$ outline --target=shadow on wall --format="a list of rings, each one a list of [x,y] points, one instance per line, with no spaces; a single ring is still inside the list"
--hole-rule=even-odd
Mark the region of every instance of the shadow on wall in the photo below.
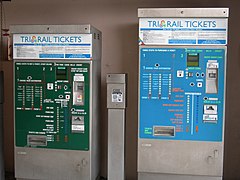
[[[127,98],[128,98],[127,102],[126,119],[126,174],[129,180],[137,178],[137,154],[138,120],[138,24],[133,25],[129,25],[125,26],[121,29],[122,43],[122,51],[123,55],[122,56],[122,71],[128,74]]]
[[[4,153],[5,165],[6,171],[12,172],[11,171],[14,169],[12,161],[13,163],[14,153],[14,135],[13,128],[14,130],[13,113],[13,66],[12,61],[4,61],[3,65],[4,73],[4,115],[3,113],[4,121]]]

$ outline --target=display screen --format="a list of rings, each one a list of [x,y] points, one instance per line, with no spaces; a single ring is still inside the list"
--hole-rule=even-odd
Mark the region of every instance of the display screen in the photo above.
[[[197,53],[187,53],[187,66],[190,67],[199,67],[199,54]]]
[[[67,69],[64,67],[58,67],[56,70],[56,76],[57,80],[66,80],[67,78]]]

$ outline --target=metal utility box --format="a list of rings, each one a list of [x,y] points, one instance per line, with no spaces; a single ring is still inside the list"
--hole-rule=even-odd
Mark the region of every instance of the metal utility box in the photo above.
[[[99,129],[99,96],[101,57],[101,32],[90,25],[15,25],[10,28],[13,46],[14,76],[14,111],[15,133],[15,175],[17,179],[22,179],[33,180],[38,179],[64,180],[68,179],[75,180],[95,180],[99,174]]]
[[[223,170],[224,138],[225,106],[226,67],[228,12],[228,8],[221,8],[201,9],[178,8],[162,9],[155,8],[151,9],[138,9],[139,23],[139,116],[138,151],[138,180],[145,180],[166,179],[173,180],[177,179],[192,180],[222,180]]]
[[[107,108],[110,109],[125,109],[126,107],[126,88],[127,78],[127,74],[108,74],[107,77]]]
[[[127,74],[107,74],[107,97],[108,119],[108,180],[125,180],[125,123],[125,118],[126,98]]]

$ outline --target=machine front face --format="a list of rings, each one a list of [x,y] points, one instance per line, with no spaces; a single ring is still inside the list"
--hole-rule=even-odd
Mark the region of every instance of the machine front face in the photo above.
[[[101,32],[88,24],[84,25],[14,25],[10,27],[12,40],[14,72],[14,103],[15,145],[15,175],[16,179],[24,179],[33,180],[40,179],[63,180],[69,179],[74,180],[95,180],[99,175],[99,144],[98,140],[99,124],[99,94],[101,58]]]
[[[225,79],[225,48],[210,47],[198,48],[188,47],[184,48],[180,47],[171,47],[166,48],[162,47],[142,47],[140,50],[140,107],[139,117],[140,115],[139,133],[140,139],[171,140],[209,141],[221,142],[223,138],[224,95]]]
[[[89,99],[90,87],[90,78],[89,80],[90,67],[90,63],[83,63],[42,62],[37,62],[22,61],[18,62],[15,62],[15,126],[16,146],[19,147],[45,148],[58,149],[85,150],[89,150],[89,117],[90,119],[89,109],[90,97]]]
[[[138,10],[139,20],[139,83],[138,154],[138,179],[141,180],[169,179],[174,180],[182,179],[187,180],[221,180],[223,172],[225,108],[226,65],[228,21],[228,8],[222,8],[141,8]]]

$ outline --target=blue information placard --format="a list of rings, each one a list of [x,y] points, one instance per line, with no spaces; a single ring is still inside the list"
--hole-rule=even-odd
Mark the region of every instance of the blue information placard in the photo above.
[[[140,82],[139,86],[140,90],[139,97],[140,108],[139,115],[139,134],[140,138],[175,140],[210,141],[222,141],[224,112],[225,66],[225,51],[224,47],[220,48],[181,48],[164,48],[142,47],[140,50]]]

